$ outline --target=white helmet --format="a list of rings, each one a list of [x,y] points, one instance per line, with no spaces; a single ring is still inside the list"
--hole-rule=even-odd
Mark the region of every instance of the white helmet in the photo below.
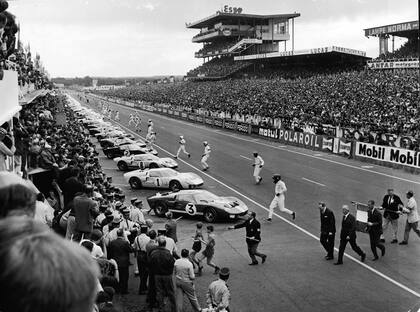
[[[183,135],[180,135],[180,138],[183,139],[184,138]]]
[[[206,141],[203,142],[204,145],[208,145],[208,142]]]

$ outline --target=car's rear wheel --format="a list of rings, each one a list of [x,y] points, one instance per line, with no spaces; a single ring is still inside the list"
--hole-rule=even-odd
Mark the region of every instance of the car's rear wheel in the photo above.
[[[109,152],[105,153],[105,154],[108,159],[113,159],[114,157],[113,158],[114,155],[110,152]]]
[[[135,177],[133,177],[129,179],[129,183],[131,188],[134,189],[140,189],[142,186],[142,184],[139,178]]]
[[[208,223],[213,223],[215,222],[217,218],[217,214],[215,210],[216,209],[211,208],[207,208],[204,212],[203,216],[204,220]]]
[[[175,181],[171,181],[169,184],[169,189],[170,187],[171,191],[175,191],[183,189],[182,188],[182,186],[179,181],[173,180]]]
[[[168,210],[167,205],[163,202],[158,202],[153,208],[156,215],[160,217],[164,217],[166,213]]]
[[[150,169],[159,168],[159,166],[155,163],[150,163],[149,166]]]
[[[128,170],[128,166],[127,163],[126,163],[123,161],[119,161],[117,165],[119,169],[119,170],[123,171],[127,171]]]

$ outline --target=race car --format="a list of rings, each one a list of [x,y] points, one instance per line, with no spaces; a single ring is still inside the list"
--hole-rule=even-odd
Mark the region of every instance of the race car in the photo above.
[[[158,153],[155,149],[151,149],[147,148],[145,144],[142,145],[138,144],[128,144],[126,145],[116,146],[108,148],[103,149],[104,154],[110,159],[113,159],[117,157],[128,156],[132,155],[145,154],[150,154],[157,155]]]
[[[131,188],[135,189],[144,188],[161,188],[175,190],[188,189],[197,188],[203,185],[204,182],[201,177],[194,173],[189,172],[187,173],[181,173],[169,168],[157,168],[155,169],[137,170],[126,173],[123,175],[126,181],[130,184]]]
[[[119,170],[123,171],[139,169],[154,168],[160,168],[164,167],[171,168],[178,168],[178,163],[171,158],[160,158],[152,154],[139,154],[137,155],[125,156],[114,158],[114,160],[117,164]]]
[[[205,222],[212,223],[219,219],[228,219],[233,220],[248,213],[248,207],[242,201],[235,197],[222,197],[205,190],[181,190],[179,191],[166,193],[162,194],[158,193],[147,198],[148,204],[154,211],[157,216],[163,217],[167,211],[183,214],[190,216],[202,216]]]
[[[101,140],[99,140],[99,142],[102,148],[106,148],[123,145],[130,144],[135,144],[137,143],[132,135],[123,135],[125,136],[113,137],[105,138]]]

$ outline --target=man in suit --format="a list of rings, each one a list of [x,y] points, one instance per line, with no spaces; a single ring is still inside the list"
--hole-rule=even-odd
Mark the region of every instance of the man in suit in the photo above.
[[[348,205],[343,205],[342,209],[343,213],[342,226],[340,236],[340,244],[339,248],[338,261],[334,265],[339,265],[343,264],[343,257],[347,242],[349,242],[353,250],[361,257],[361,261],[364,262],[366,257],[366,255],[359,247],[356,242],[356,218],[351,214],[349,210]]]
[[[92,232],[93,228],[94,221],[99,213],[98,203],[91,198],[93,195],[93,185],[84,185],[83,192],[77,195],[73,200],[73,204],[75,216],[75,220],[76,240],[82,239],[82,235],[87,236]]]
[[[318,206],[320,211],[321,227],[320,242],[324,248],[327,252],[327,254],[325,257],[326,260],[330,260],[334,259],[334,245],[336,229],[335,224],[335,218],[334,214],[331,210],[327,208],[325,202],[320,202]]]
[[[379,248],[383,257],[385,254],[385,249],[384,245],[380,243],[380,236],[382,233],[382,216],[380,212],[374,207],[374,201],[369,199],[368,204],[368,222],[367,222],[370,241],[370,245],[374,256],[373,261],[379,260],[376,249]]]
[[[391,223],[392,231],[392,239],[391,243],[394,244],[398,242],[397,238],[399,213],[398,213],[400,205],[404,205],[401,200],[400,197],[394,194],[394,189],[388,189],[388,194],[384,196],[382,206],[384,210],[383,219],[383,232],[381,236],[381,242],[385,242],[384,234]]]
[[[256,256],[260,257],[263,264],[266,260],[267,256],[264,254],[259,253],[257,249],[259,244],[261,240],[261,232],[260,227],[261,229],[260,223],[256,219],[256,212],[249,212],[249,219],[242,223],[238,224],[234,226],[229,226],[228,229],[236,229],[244,227],[246,228],[246,240],[248,247],[248,252],[250,257],[252,261],[249,265],[257,265],[258,263]]]
[[[108,247],[108,259],[113,259],[117,262],[119,274],[119,292],[122,294],[128,294],[128,286],[130,258],[130,254],[133,250],[130,244],[124,236],[124,229],[120,228],[117,232],[117,239],[111,241]]]

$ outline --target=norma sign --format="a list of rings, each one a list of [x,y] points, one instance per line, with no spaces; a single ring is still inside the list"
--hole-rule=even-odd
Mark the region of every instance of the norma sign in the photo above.
[[[248,133],[249,131],[249,124],[245,123],[240,123],[238,122],[236,127],[237,131],[244,133]]]
[[[361,142],[356,142],[355,156],[376,160],[398,165],[402,165],[416,168],[420,168],[420,153],[410,150],[387,146],[382,146]]]
[[[223,119],[218,118],[214,118],[214,121],[213,122],[215,126],[219,127],[223,127]]]
[[[365,36],[375,36],[379,35],[396,33],[400,32],[416,30],[419,29],[419,22],[417,21],[413,21],[411,22],[401,23],[379,27],[367,29],[365,29]]]

